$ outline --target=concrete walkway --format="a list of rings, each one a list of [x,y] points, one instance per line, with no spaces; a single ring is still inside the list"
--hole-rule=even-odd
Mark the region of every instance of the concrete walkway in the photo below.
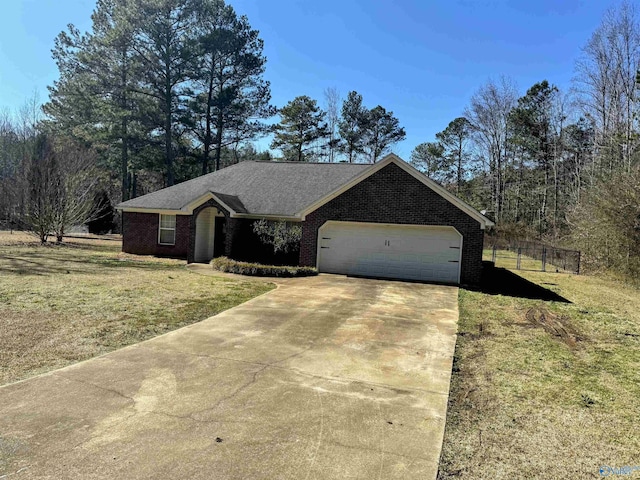
[[[457,321],[457,288],[322,275],[283,282],[276,290],[199,323],[113,353],[27,380],[0,388],[0,479],[46,478],[59,479],[128,478],[239,479],[435,479],[442,442]]]

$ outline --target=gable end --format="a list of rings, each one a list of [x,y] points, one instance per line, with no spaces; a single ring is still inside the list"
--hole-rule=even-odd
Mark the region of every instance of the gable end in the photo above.
[[[373,176],[392,165],[396,166],[408,176],[412,177],[425,188],[429,189],[435,194],[439,196],[456,208],[479,223],[480,228],[484,230],[486,226],[491,226],[494,224],[472,207],[449,192],[441,186],[413,167],[405,162],[394,154],[390,154],[378,163],[374,165],[364,173],[308,207],[299,213],[302,220],[305,220],[306,216],[336,198],[343,194],[350,189]],[[405,194],[401,189],[396,191],[401,195]]]

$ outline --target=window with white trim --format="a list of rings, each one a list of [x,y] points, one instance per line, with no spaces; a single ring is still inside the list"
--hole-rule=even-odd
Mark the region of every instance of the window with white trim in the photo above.
[[[159,229],[158,243],[162,245],[175,245],[176,229],[176,215],[170,215],[160,214]]]

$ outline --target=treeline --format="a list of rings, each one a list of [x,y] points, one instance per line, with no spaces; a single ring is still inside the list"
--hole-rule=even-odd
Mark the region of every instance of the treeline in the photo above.
[[[91,32],[82,33],[72,26],[57,37],[53,54],[61,76],[50,89],[50,101],[44,105],[48,128],[60,135],[71,136],[98,150],[107,170],[118,174],[122,200],[237,163],[254,152],[259,159],[272,159],[271,152],[256,153],[251,144],[253,140],[274,133],[272,148],[281,150],[284,160],[302,161],[335,159],[336,152],[343,151],[340,136],[344,122],[335,115],[337,95],[328,95],[328,113],[318,107],[317,102],[306,96],[297,97],[280,109],[271,104],[270,83],[263,78],[267,59],[263,53],[264,42],[245,16],[240,16],[222,0],[99,0],[93,15]],[[349,125],[344,127],[345,134],[354,137],[349,153],[352,160],[358,155],[365,155],[373,161],[393,143],[404,138],[405,133],[392,113],[379,106],[369,110],[362,105],[362,98],[353,91],[343,109],[349,109]],[[278,113],[281,121],[274,125],[272,120]]]
[[[141,192],[136,190],[139,172],[162,176],[162,185],[169,185],[222,167],[224,148],[232,149],[268,131],[264,120],[274,115],[276,110],[270,103],[270,85],[263,77],[266,60],[263,54],[263,42],[244,16],[238,16],[232,8],[221,0],[99,0],[92,17],[92,31],[84,33],[71,26],[57,37],[53,54],[61,76],[50,88],[50,101],[44,105],[48,128],[55,133],[80,139],[99,152],[109,171],[118,173],[123,201]]]
[[[299,96],[279,110],[280,122],[273,127],[274,137],[270,147],[282,151],[284,160],[299,161],[337,161],[374,163],[395,144],[405,138],[406,132],[392,112],[379,105],[370,109],[363,104],[363,96],[352,90],[340,106],[341,99],[338,91],[334,88],[327,88],[325,92],[326,110],[322,110],[318,105],[317,101],[307,96]]]
[[[514,83],[505,78],[488,82],[477,90],[461,117],[454,119],[433,140],[418,145],[411,154],[412,163],[497,221],[496,234],[508,237],[541,239],[554,244],[567,244],[583,250],[586,267],[611,269],[640,276],[640,131],[638,124],[638,69],[640,65],[640,27],[637,10],[632,3],[625,3],[607,12],[601,24],[588,41],[575,65],[575,77],[571,90],[564,92],[544,79],[533,85],[520,96]]]
[[[222,0],[98,0],[93,14],[91,31],[83,32],[71,25],[57,36],[52,53],[59,71],[59,79],[49,87],[49,100],[41,107],[34,96],[19,113],[3,112],[0,118],[0,223],[42,232],[32,205],[41,201],[55,203],[59,197],[45,193],[37,200],[29,187],[32,175],[52,175],[51,169],[61,172],[73,171],[72,159],[60,151],[61,145],[74,145],[91,164],[84,167],[100,180],[92,183],[93,195],[86,195],[88,217],[105,218],[112,214],[113,204],[249,159],[273,160],[271,151],[257,152],[252,141],[273,133],[272,148],[279,151],[278,160],[307,161],[375,161],[406,135],[393,113],[380,106],[365,108],[360,95],[352,91],[343,103],[336,89],[327,89],[325,110],[307,96],[298,96],[280,109],[271,104],[270,83],[264,79],[266,60],[259,32]],[[85,223],[77,214],[66,224]],[[96,230],[108,229],[109,221]],[[280,122],[273,120],[279,114]]]

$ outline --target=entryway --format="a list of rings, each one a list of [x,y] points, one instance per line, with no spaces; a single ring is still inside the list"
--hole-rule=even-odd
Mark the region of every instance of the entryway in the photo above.
[[[200,263],[208,263],[212,258],[224,255],[225,245],[225,233],[226,219],[222,213],[214,207],[207,207],[197,214],[196,222],[194,261]]]

